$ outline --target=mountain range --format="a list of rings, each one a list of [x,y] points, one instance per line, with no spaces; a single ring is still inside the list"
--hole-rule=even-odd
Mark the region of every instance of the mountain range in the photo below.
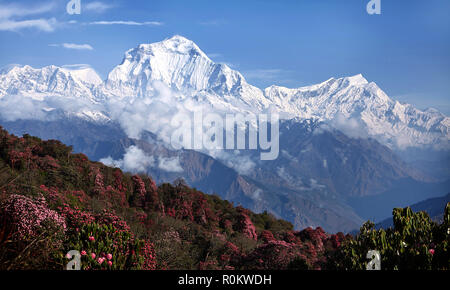
[[[332,78],[320,84],[293,89],[275,86],[262,90],[247,83],[243,75],[224,64],[217,64],[210,60],[195,43],[181,36],[175,36],[161,42],[150,44],[142,44],[126,52],[121,64],[113,68],[104,82],[93,69],[85,65],[59,67],[51,65],[40,69],[35,69],[29,66],[13,66],[3,70],[0,79],[0,97],[16,95],[42,101],[49,97],[74,98],[94,104],[100,104],[109,99],[126,99],[130,102],[137,98],[154,97],[160,88],[154,82],[160,82],[175,92],[183,94],[175,96],[181,101],[187,101],[195,99],[196,103],[207,104],[218,110],[243,112],[248,111],[259,113],[270,110],[278,112],[287,118],[316,119],[323,121],[335,121],[340,130],[346,125],[338,123],[349,123],[347,129],[357,136],[363,132],[367,133],[389,147],[395,149],[414,147],[449,149],[449,133],[450,119],[435,109],[419,110],[410,105],[391,100],[374,82],[369,82],[361,75],[336,79]],[[97,111],[92,107],[74,113],[85,113],[87,117],[97,120],[104,114],[110,117],[110,112]],[[97,114],[89,115],[87,111]],[[49,106],[48,110],[55,109]]]
[[[39,69],[28,66],[11,66],[0,71],[0,118],[4,127],[15,134],[29,133],[45,139],[58,139],[93,158],[134,171],[143,169],[160,182],[183,178],[191,185],[209,193],[217,193],[222,197],[259,212],[267,210],[292,222],[296,228],[319,225],[330,231],[349,231],[358,227],[363,219],[375,217],[381,221],[385,212],[400,204],[401,199],[393,197],[407,195],[413,186],[418,191],[408,200],[408,204],[447,193],[449,185],[448,171],[438,175],[432,170],[440,160],[448,160],[450,149],[449,118],[435,109],[420,110],[391,99],[373,82],[369,82],[361,75],[327,80],[323,83],[294,89],[274,86],[262,90],[248,83],[242,74],[223,64],[215,63],[192,41],[178,35],[157,43],[140,45],[127,51],[121,63],[112,70],[104,81],[89,65],[49,66]],[[258,151],[209,151],[175,150],[168,145],[173,130],[170,125],[171,117],[180,113],[190,113],[199,110],[222,113],[277,113],[281,116],[280,135],[280,157],[274,161],[260,162]],[[404,160],[411,150],[418,152],[421,160]],[[375,213],[363,210],[367,208],[367,200],[375,201],[373,209]],[[422,162],[425,152],[432,152],[436,158]]]

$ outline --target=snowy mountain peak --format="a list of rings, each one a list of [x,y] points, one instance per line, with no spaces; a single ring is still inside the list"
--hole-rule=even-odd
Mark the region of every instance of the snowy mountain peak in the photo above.
[[[209,59],[205,53],[192,41],[184,37],[179,35],[175,35],[175,36],[155,44],[156,45],[160,44],[159,45],[170,51],[179,53],[184,54],[189,54],[193,56],[198,55],[202,57],[207,58]]]
[[[214,63],[200,49],[195,43],[181,36],[177,35],[173,37],[160,42],[149,44],[140,44],[135,48],[127,51],[121,64],[113,69],[108,76],[106,83],[106,88],[114,91],[114,93],[122,97],[131,96],[139,96],[146,95],[153,92],[153,81],[160,81],[172,88],[180,90],[188,88],[190,89],[201,90],[206,88],[208,84],[208,76],[212,74]]]
[[[151,55],[152,53],[164,51],[167,53],[178,54],[193,56],[200,56],[204,58],[208,58],[206,54],[192,41],[182,36],[176,35],[172,37],[159,42],[148,44],[140,44],[135,48],[128,51],[126,55],[130,54],[132,56],[147,55]]]
[[[23,65],[17,64],[10,64],[6,65],[0,68],[0,74],[6,74],[11,70],[17,67],[23,67]]]
[[[74,65],[66,65],[59,68],[60,70],[68,72],[73,78],[86,84],[92,85],[93,86],[97,86],[103,83],[103,81],[99,75],[97,73],[91,66],[84,64],[78,64]]]
[[[154,81],[162,82],[170,88],[185,93],[192,91],[199,92],[207,92],[224,96],[236,97],[245,102],[250,101],[260,107],[265,107],[261,103],[264,97],[261,91],[255,87],[250,86],[239,72],[233,70],[226,65],[214,63],[194,42],[178,35],[160,42],[149,44],[142,44],[133,49],[127,51],[121,64],[114,68],[108,76],[105,87],[111,94],[121,97],[151,96],[154,92]],[[251,100],[256,97],[258,101]]]
[[[356,86],[360,86],[365,85],[369,83],[363,76],[362,74],[357,74],[357,75],[349,77],[344,78],[347,82],[348,80],[349,85]]]

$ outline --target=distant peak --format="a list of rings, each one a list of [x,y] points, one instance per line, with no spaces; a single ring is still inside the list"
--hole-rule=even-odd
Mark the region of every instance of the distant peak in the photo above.
[[[141,44],[136,48],[129,51],[132,52],[140,51],[146,54],[150,54],[156,51],[164,51],[173,53],[186,54],[193,54],[191,53],[197,54],[209,59],[205,53],[191,40],[179,35],[175,35],[162,41],[148,44]]]
[[[166,39],[165,41],[180,42],[186,42],[193,43],[193,41],[188,39],[188,38],[185,37],[180,35],[175,35],[171,37]]]
[[[147,44],[146,43],[142,44],[141,44],[137,47],[143,48],[150,47],[148,46],[161,45],[167,46],[182,45],[195,45],[195,43],[191,40],[179,35],[175,35],[173,36],[165,39],[161,41]]]
[[[10,64],[6,65],[0,68],[0,74],[5,74],[9,73],[12,69],[18,68],[22,68],[23,66],[24,65],[16,64]]]
[[[345,80],[347,80],[350,84],[351,85],[363,85],[368,84],[367,78],[366,80],[362,74],[358,74],[350,77],[346,77]]]
[[[207,57],[205,53],[195,44],[195,42],[182,36],[178,35],[174,35],[174,36],[161,42],[162,43],[169,49],[182,53],[188,53],[194,51],[201,55],[205,57]]]

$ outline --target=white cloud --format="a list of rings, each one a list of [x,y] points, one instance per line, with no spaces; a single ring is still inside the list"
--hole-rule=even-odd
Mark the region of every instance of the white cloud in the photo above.
[[[53,32],[55,29],[57,23],[56,19],[52,18],[50,19],[35,19],[18,21],[12,20],[0,20],[0,30],[3,31],[16,31],[28,28],[33,28],[46,32]]]
[[[44,119],[46,116],[44,109],[45,105],[35,101],[30,98],[17,98],[17,96],[7,95],[0,99],[0,116],[7,121],[14,121],[18,119],[26,118],[31,119]]]
[[[109,166],[118,167],[126,171],[133,172],[141,172],[145,173],[149,167],[153,167],[155,163],[153,156],[148,156],[140,149],[136,146],[131,146],[126,149],[123,159],[119,160],[115,160],[110,157],[104,158],[99,161]]]
[[[31,95],[7,95],[1,98],[0,99],[0,117],[9,121],[14,121],[19,119],[42,120],[46,121],[49,120],[54,120],[57,116],[58,112],[66,111],[81,112],[87,110],[94,110],[101,111],[101,105],[93,105],[89,100],[81,98],[71,98],[70,103],[66,99],[62,98],[57,95],[45,95],[45,96],[33,94]],[[57,108],[54,110],[49,110],[49,108]],[[47,114],[45,113],[50,111],[53,113]]]
[[[9,19],[13,17],[22,17],[31,15],[42,14],[50,11],[54,8],[55,4],[56,3],[50,2],[49,3],[41,4],[37,6],[31,7],[22,5],[12,4],[0,4],[0,19]]]
[[[98,1],[93,1],[95,2],[90,2],[86,4],[84,4],[82,8],[84,12],[85,11],[90,11],[98,13],[102,13],[114,7],[113,5]]]
[[[349,117],[349,118],[345,116],[341,113],[337,113],[334,118],[330,121],[330,125],[336,129],[342,132],[348,136],[352,138],[367,138],[368,134],[366,129],[361,119],[353,117]]]
[[[177,156],[175,157],[168,158],[160,157],[159,160],[158,167],[163,170],[169,172],[183,172],[183,168],[181,167],[179,157]]]
[[[103,164],[111,167],[120,168],[123,166],[123,160],[115,160],[110,156],[108,156],[108,157],[100,159],[99,162],[103,163]]]
[[[88,69],[93,69],[91,65],[87,64],[72,64],[68,65],[64,65],[60,67],[71,70],[75,70]]]
[[[96,22],[91,22],[88,24],[93,25],[121,25],[140,26],[160,26],[164,24],[162,22],[154,21],[141,22],[131,21],[94,21]]]
[[[255,167],[256,163],[251,156],[242,154],[239,150],[235,150],[231,153],[223,150],[209,150],[208,154],[214,158],[219,160],[229,167],[232,168],[242,175],[246,175],[250,174]]]
[[[255,191],[250,194],[251,198],[257,201],[261,201],[261,195],[263,192],[262,190],[258,188],[258,189],[255,190]]]
[[[29,6],[13,4],[0,4],[0,31],[18,31],[24,29],[28,29],[33,28],[42,31],[46,32],[50,32],[54,31],[58,23],[55,18],[45,19],[47,18],[29,19],[16,19],[22,17],[46,13],[52,10],[55,6],[53,2],[49,3],[43,4],[31,7]]]
[[[155,157],[151,155],[147,155],[144,151],[140,149],[136,146],[131,146],[126,149],[123,159],[115,160],[110,156],[99,160],[106,165],[120,168],[126,171],[134,173],[145,173],[150,168],[158,168],[167,172],[183,172],[183,168],[181,167],[179,158],[178,156],[172,157]]]
[[[91,45],[87,44],[81,44],[67,43],[63,43],[61,44],[51,44],[48,46],[58,47],[62,47],[67,49],[80,50],[92,50],[94,49]]]

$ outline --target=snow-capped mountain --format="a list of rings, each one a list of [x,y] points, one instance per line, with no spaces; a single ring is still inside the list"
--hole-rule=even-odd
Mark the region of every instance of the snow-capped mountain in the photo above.
[[[94,88],[103,82],[96,72],[88,66],[70,66],[60,67],[52,65],[37,69],[26,65],[24,66],[15,66],[3,71],[0,75],[0,98],[9,95],[28,96],[35,99],[42,99],[48,96],[57,96],[64,97],[81,98],[96,102],[93,92]]]
[[[99,109],[101,100],[96,92],[98,87],[102,85],[103,81],[93,68],[87,65],[71,65],[60,67],[52,65],[44,67],[40,69],[33,68],[27,65],[23,66],[15,65],[2,70],[0,73],[0,109],[2,117],[8,119],[12,117],[21,119],[34,118],[41,119],[45,115],[51,118],[66,117],[75,117],[98,122],[103,122],[111,120],[103,111]],[[10,110],[14,111],[13,115]]]
[[[320,84],[295,89],[273,86],[265,89],[265,96],[269,98],[272,103],[276,105],[279,111],[291,113],[301,118],[311,118],[329,122],[349,135],[360,135],[365,132],[392,148],[397,149],[403,149],[409,147],[426,147],[430,146],[434,149],[449,149],[450,131],[449,132],[450,119],[438,111],[433,109],[422,111],[415,108],[411,105],[392,100],[373,82],[369,82],[361,75],[336,79],[332,78]]]
[[[154,94],[154,82],[161,82],[173,90],[182,92],[186,95],[194,95],[217,107],[229,108],[234,107],[258,110],[267,108],[270,104],[261,90],[248,84],[240,73],[233,70],[224,64],[217,64],[210,60],[206,54],[193,42],[181,36],[175,36],[164,41],[151,44],[142,44],[135,48],[127,51],[121,64],[114,68],[109,74],[105,84],[106,94],[122,97],[148,96]]]
[[[155,94],[155,88],[162,84],[177,94],[177,102],[183,103],[187,100],[194,103],[208,106],[221,111],[244,112],[257,112],[276,111],[284,118],[315,119],[327,122],[351,136],[369,135],[394,149],[402,149],[410,147],[450,150],[450,119],[436,110],[421,111],[408,104],[404,104],[390,99],[374,82],[369,82],[361,75],[336,79],[332,78],[320,84],[295,89],[273,86],[262,90],[247,83],[243,75],[224,64],[215,63],[193,42],[181,36],[175,36],[163,41],[151,44],[142,44],[126,52],[122,63],[115,67],[104,82],[90,67],[63,67],[49,66],[38,70],[27,66],[17,66],[0,72],[0,98],[13,95],[17,98],[28,97],[44,102],[48,96],[86,100],[89,105],[77,106],[74,114],[81,114],[85,117],[97,120],[108,118],[108,102],[126,99],[128,104],[143,98],[152,98]]]

